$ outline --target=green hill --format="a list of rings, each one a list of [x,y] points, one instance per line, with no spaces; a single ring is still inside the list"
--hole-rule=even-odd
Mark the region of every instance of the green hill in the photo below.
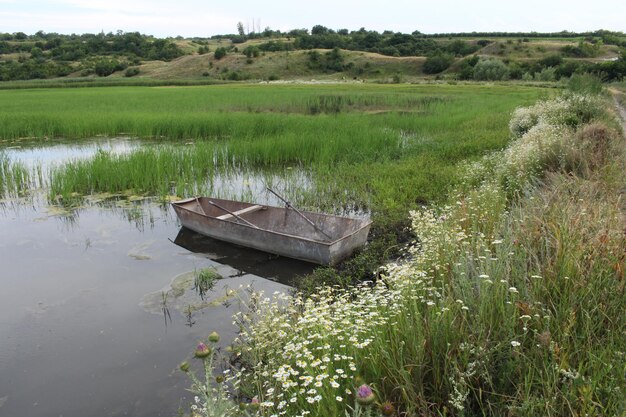
[[[145,81],[188,80],[199,82],[251,80],[275,81],[280,80],[362,80],[382,82],[414,81],[425,78],[506,80],[513,79],[552,81],[571,76],[575,72],[593,72],[610,81],[622,79],[626,73],[626,63],[620,50],[626,46],[626,35],[604,31],[581,34],[567,33],[547,34],[525,33],[514,34],[494,33],[425,35],[418,32],[407,34],[389,32],[332,30],[316,25],[310,32],[303,29],[286,33],[267,31],[262,34],[221,35],[210,38],[176,38],[160,39],[136,33],[63,35],[38,32],[33,35],[0,33],[0,81],[45,79],[49,80],[114,79],[138,78]]]

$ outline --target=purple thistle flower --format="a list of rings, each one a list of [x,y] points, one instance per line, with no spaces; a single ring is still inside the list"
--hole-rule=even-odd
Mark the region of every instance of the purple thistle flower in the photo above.
[[[370,387],[366,384],[362,384],[357,390],[356,396],[356,400],[360,403],[365,405],[367,404],[371,404],[375,399],[375,395]]]

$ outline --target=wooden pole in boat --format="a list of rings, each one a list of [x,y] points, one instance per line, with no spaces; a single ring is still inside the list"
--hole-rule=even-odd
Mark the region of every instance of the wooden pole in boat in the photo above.
[[[326,233],[320,228],[312,221],[306,216],[296,208],[288,201],[281,196],[269,187],[266,187],[268,191],[269,191],[285,203],[286,207],[291,209],[293,210],[299,215],[303,218],[312,226],[318,231],[328,238],[328,239],[332,240],[332,237]]]
[[[196,195],[195,199],[199,207],[202,212],[202,214],[206,216],[206,214],[200,202],[198,197]]]
[[[221,206],[214,202],[209,200],[209,204],[213,205],[219,209],[220,209],[224,211],[238,219],[251,226],[257,229],[261,229],[259,227],[250,222],[231,211]]]

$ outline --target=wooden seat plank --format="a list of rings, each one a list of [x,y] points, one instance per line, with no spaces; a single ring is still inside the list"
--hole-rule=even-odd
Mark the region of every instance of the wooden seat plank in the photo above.
[[[257,205],[253,205],[237,211],[232,212],[236,215],[240,216],[243,214],[255,212],[263,209],[264,207],[265,206]],[[235,217],[231,214],[223,214],[225,215],[218,216],[215,218],[222,220],[227,220]]]

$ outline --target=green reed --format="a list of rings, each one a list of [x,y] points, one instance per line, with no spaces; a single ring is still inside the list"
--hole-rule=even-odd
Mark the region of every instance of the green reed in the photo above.
[[[0,96],[3,111],[0,117],[0,138],[35,137],[57,137],[74,138],[89,137],[101,134],[112,136],[123,134],[142,137],[186,138],[185,139],[234,137],[287,130],[298,131],[304,121],[296,117],[296,123],[283,121],[284,114],[309,115],[318,107],[320,113],[338,115],[341,119],[346,114],[367,112],[363,118],[370,119],[380,112],[399,111],[414,113],[417,117],[460,111],[470,114],[478,108],[502,110],[529,103],[542,94],[541,90],[513,86],[505,87],[428,85],[418,86],[344,85],[218,85],[214,86],[169,87],[125,87],[58,89],[2,90]],[[327,124],[314,118],[312,122],[323,131]]]
[[[11,161],[0,149],[0,198],[9,197],[18,195],[28,189],[31,183],[29,170],[21,162]]]
[[[162,144],[147,146],[126,155],[99,154],[92,160],[68,163],[52,170],[50,176],[51,196],[127,191],[164,197],[170,195],[184,196],[217,191],[211,187],[213,177],[234,172],[249,172],[258,175],[265,171],[295,169],[305,172],[313,179],[306,191],[297,186],[298,200],[310,207],[329,209],[364,209],[405,211],[418,204],[443,198],[447,189],[455,180],[455,164],[506,145],[508,116],[515,106],[527,103],[546,93],[542,90],[514,87],[450,86],[257,86],[145,88],[32,91],[38,97],[28,120],[39,125],[28,130],[32,134],[42,127],[50,135],[68,134],[75,137],[122,134],[161,138]],[[67,109],[61,124],[53,120],[62,116],[52,111],[39,119],[31,117],[43,107],[67,106],[62,97],[95,101],[83,104],[80,114]],[[0,135],[10,134],[10,126],[0,127]],[[313,105],[325,110],[310,114]],[[16,103],[11,111],[18,114]]]

